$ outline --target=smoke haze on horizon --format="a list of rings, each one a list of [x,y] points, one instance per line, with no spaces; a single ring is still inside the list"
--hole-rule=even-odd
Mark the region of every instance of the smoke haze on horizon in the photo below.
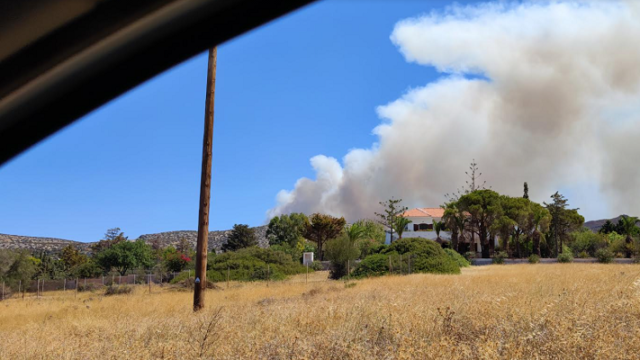
[[[369,149],[352,149],[340,160],[319,154],[310,160],[317,178],[300,178],[291,189],[278,192],[276,206],[267,212],[268,217],[293,212],[322,212],[346,217],[348,221],[371,217],[381,201],[391,197],[402,198],[408,207],[436,207],[444,202],[444,194],[453,192],[465,182],[464,174],[473,158],[478,162],[484,180],[496,191],[514,196],[521,196],[523,182],[529,182],[531,199],[545,202],[554,191],[567,189],[570,193],[569,202],[589,218],[607,215],[640,214],[639,183],[640,169],[634,158],[640,148],[640,46],[640,6],[630,2],[487,3],[470,6],[452,6],[444,12],[435,12],[397,22],[390,38],[408,62],[434,67],[443,74],[440,79],[409,91],[391,103],[378,107],[377,113],[383,122],[372,131],[379,139]]]

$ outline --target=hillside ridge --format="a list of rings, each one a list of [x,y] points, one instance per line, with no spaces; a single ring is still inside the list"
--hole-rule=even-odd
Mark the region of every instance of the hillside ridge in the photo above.
[[[47,237],[41,237],[5,234],[0,234],[0,249],[21,250],[27,250],[33,253],[45,252],[46,253],[56,253],[61,251],[65,246],[70,245],[74,246],[84,253],[91,253],[91,246],[98,242],[81,242],[73,240]],[[184,239],[195,249],[197,241],[197,231],[193,230],[178,230],[142,235],[138,238],[144,240],[147,244],[161,247],[176,246]],[[209,231],[209,236],[208,247],[209,251],[220,251],[222,247],[226,242],[231,230]],[[260,247],[268,247],[268,240],[266,236],[267,225],[254,227],[257,240]]]

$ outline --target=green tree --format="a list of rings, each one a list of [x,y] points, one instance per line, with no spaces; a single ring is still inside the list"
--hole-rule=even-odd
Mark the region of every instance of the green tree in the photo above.
[[[351,242],[355,244],[358,240],[365,238],[365,231],[366,229],[359,223],[357,222],[350,225],[347,225],[344,230],[344,233],[349,240]]]
[[[626,235],[625,243],[627,248],[625,252],[625,257],[631,257],[631,250],[633,242],[633,237],[631,236],[638,231],[638,227],[636,225],[640,220],[636,217],[623,216],[620,219],[622,226],[622,234]]]
[[[356,241],[352,240],[346,233],[336,238],[328,241],[326,245],[326,253],[327,257],[331,262],[331,266],[330,277],[333,279],[339,279],[347,275],[351,269],[352,271],[355,264],[354,260],[357,259],[360,254],[360,250],[357,246]]]
[[[409,209],[401,204],[402,199],[393,199],[393,198],[383,202],[378,202],[384,209],[382,213],[375,212],[375,215],[379,218],[378,222],[385,227],[389,228],[390,234],[390,241],[393,242],[393,233],[396,226],[396,219]]]
[[[324,259],[324,251],[323,247],[326,242],[337,237],[342,232],[346,222],[343,217],[337,218],[330,215],[315,213],[310,217],[310,221],[305,230],[305,238],[306,238],[316,243],[317,249],[318,260],[323,261]]]
[[[83,254],[76,248],[72,245],[68,245],[62,249],[60,255],[60,260],[63,262],[65,270],[67,271],[88,261],[89,260],[87,256]]]
[[[170,272],[180,272],[186,269],[190,265],[192,261],[190,257],[182,251],[178,250],[172,246],[168,246],[163,253],[163,265],[166,270]]]
[[[227,243],[222,246],[222,250],[226,252],[229,251],[236,251],[240,249],[255,246],[257,245],[257,241],[255,233],[255,230],[251,228],[247,225],[241,224],[235,224],[232,230],[227,239]]]
[[[14,291],[18,291],[21,283],[23,290],[36,274],[37,270],[35,260],[27,251],[15,251],[2,249],[0,252],[0,281],[6,282],[4,284]]]
[[[606,221],[598,231],[600,233],[604,234],[608,234],[614,232],[616,232],[616,227],[610,220],[606,220]]]
[[[142,267],[147,269],[153,265],[153,253],[152,248],[140,239],[135,241],[125,241],[119,242],[99,252],[95,257],[97,263],[107,272],[113,269],[117,271],[122,275],[126,275],[128,270]]]
[[[396,231],[399,237],[399,239],[402,239],[402,235],[407,225],[408,225],[413,222],[407,218],[400,216],[396,218],[395,223],[393,227]]]
[[[442,219],[447,227],[451,232],[451,244],[453,249],[457,252],[459,247],[460,240],[464,240],[464,233],[467,222],[467,217],[464,213],[459,207],[457,201],[456,201],[446,203],[443,207],[444,209],[444,214]]]
[[[465,195],[461,196],[458,202],[461,210],[468,213],[470,217],[471,231],[478,235],[481,246],[482,256],[485,258],[489,258],[494,248],[494,240],[490,235],[492,231],[492,227],[495,221],[502,216],[502,210],[500,200],[500,195],[493,190],[477,190]]]
[[[444,223],[443,221],[439,221],[433,220],[434,231],[436,232],[436,236],[437,236],[436,240],[438,243],[442,243],[443,241],[440,237],[440,233],[444,228]]]
[[[555,258],[560,254],[560,249],[563,249],[563,241],[568,238],[571,232],[580,228],[584,223],[584,218],[578,213],[578,209],[568,209],[568,200],[562,195],[557,192],[550,197],[554,200],[550,203],[543,203],[551,215],[550,230],[551,236],[554,242],[555,248]]]
[[[301,213],[293,213],[286,215],[276,216],[270,220],[266,234],[270,245],[277,245],[288,244],[291,248],[296,247],[304,233],[305,229],[309,222],[307,216]]]
[[[92,249],[95,254],[114,245],[128,240],[128,237],[124,236],[124,233],[120,231],[120,228],[112,228],[107,230],[105,234],[103,239],[92,245]]]
[[[522,246],[525,239],[523,235],[530,234],[531,220],[531,201],[525,198],[502,196],[501,199],[501,204],[503,212],[503,215],[514,221],[514,225],[510,234],[513,242],[516,247],[517,256],[521,258],[524,257]],[[510,256],[508,237],[505,242],[505,250]]]
[[[532,202],[531,205],[531,226],[533,245],[533,251],[537,256],[541,257],[541,250],[540,245],[544,235],[549,229],[551,218],[552,218],[550,212],[544,207],[538,203]]]

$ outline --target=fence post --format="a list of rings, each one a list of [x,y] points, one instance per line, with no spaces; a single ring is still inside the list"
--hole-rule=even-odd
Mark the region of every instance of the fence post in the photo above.
[[[77,298],[77,296],[79,289],[79,278],[76,278],[75,287],[75,298]]]
[[[40,294],[40,280],[38,277],[37,282],[37,286],[36,297],[39,298]]]
[[[84,279],[84,286],[86,290],[87,281],[86,276]]]
[[[5,283],[3,280],[2,287],[2,301],[4,301],[5,297]]]
[[[306,282],[304,283],[308,284],[308,279],[309,269],[309,265],[307,261],[306,268]]]
[[[112,280],[111,284],[113,287],[114,283],[114,274],[112,274],[112,279],[110,280]]]
[[[389,272],[391,275],[392,271],[392,268],[391,255],[388,256],[389,264]]]
[[[350,261],[348,258],[347,265],[347,279],[350,280]]]
[[[119,275],[119,286],[121,283],[121,279],[122,275],[120,273]]]
[[[136,283],[136,275],[134,272],[133,277],[133,285],[137,284]]]
[[[104,276],[103,274],[102,276],[102,285],[104,286],[105,285]]]
[[[270,277],[270,267],[268,263],[267,265],[267,287],[269,287]]]
[[[230,268],[228,265],[227,278],[227,290],[229,287],[229,282],[230,272]]]
[[[66,278],[65,276],[63,283],[63,292],[66,292]]]
[[[148,280],[149,290],[149,294],[151,294],[151,274],[148,274]]]
[[[18,290],[19,297],[22,289],[21,284],[21,280],[19,280],[19,292]]]

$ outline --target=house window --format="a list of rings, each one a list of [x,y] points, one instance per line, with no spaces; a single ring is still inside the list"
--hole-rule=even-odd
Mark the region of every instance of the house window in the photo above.
[[[428,224],[423,223],[419,224],[419,231],[427,231],[429,230],[428,226],[430,225]]]

